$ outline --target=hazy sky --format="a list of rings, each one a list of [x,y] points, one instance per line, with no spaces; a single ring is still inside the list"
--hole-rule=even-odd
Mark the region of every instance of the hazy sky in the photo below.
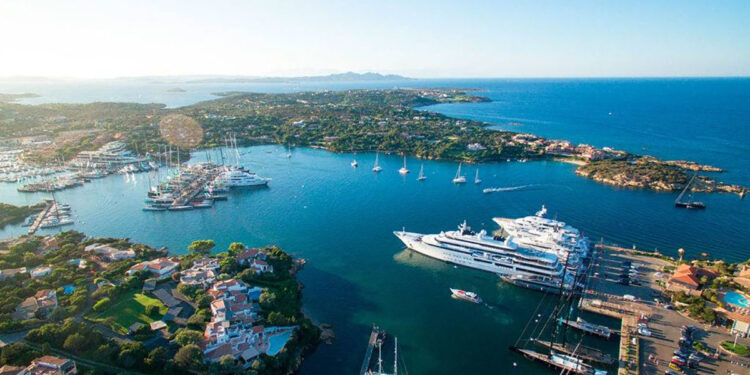
[[[373,71],[419,77],[482,77],[723,76],[750,75],[750,1],[632,1],[438,1],[328,1],[185,1],[117,1],[1,0],[0,9],[0,76],[31,75],[103,78],[121,76],[207,74],[246,75],[299,75]]]

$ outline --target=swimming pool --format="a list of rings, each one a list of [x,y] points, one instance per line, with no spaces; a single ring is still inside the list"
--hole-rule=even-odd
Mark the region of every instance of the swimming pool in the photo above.
[[[741,307],[745,308],[750,307],[750,301],[740,293],[733,291],[729,291],[724,296],[724,302],[735,305]]]
[[[291,330],[286,330],[286,331],[273,335],[268,338],[269,346],[267,352],[268,355],[274,355],[281,351],[285,345],[289,340],[291,336],[292,332]]]

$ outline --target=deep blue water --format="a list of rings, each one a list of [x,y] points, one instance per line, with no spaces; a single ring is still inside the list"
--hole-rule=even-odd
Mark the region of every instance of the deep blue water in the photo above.
[[[359,154],[360,169],[350,168],[351,155],[302,148],[293,150],[293,158],[286,159],[282,148],[267,146],[242,150],[244,164],[262,175],[274,178],[269,188],[232,193],[228,202],[218,202],[212,209],[183,212],[142,212],[141,207],[149,181],[144,173],[127,182],[123,176],[112,176],[55,195],[61,201],[73,205],[78,221],[72,228],[96,236],[128,237],[181,254],[192,240],[214,238],[222,249],[235,240],[254,246],[277,244],[309,262],[299,276],[304,285],[304,306],[317,320],[332,323],[338,338],[333,346],[323,346],[303,364],[303,374],[350,373],[358,370],[371,324],[376,323],[399,337],[400,352],[410,373],[457,374],[521,373],[544,372],[543,368],[528,363],[507,351],[507,346],[514,343],[542,295],[502,284],[492,275],[451,267],[404,250],[391,231],[402,229],[429,232],[452,229],[464,218],[476,228],[495,229],[492,216],[514,217],[532,214],[544,203],[556,217],[582,229],[588,236],[673,254],[682,246],[689,256],[705,252],[734,262],[750,258],[750,233],[747,229],[750,201],[733,195],[699,195],[709,205],[705,212],[674,209],[674,194],[615,189],[575,176],[574,165],[553,162],[499,163],[479,166],[484,185],[455,186],[450,182],[457,166],[453,162],[425,161],[426,182],[415,181],[420,161],[409,158],[410,176],[398,176],[400,157],[380,155],[384,171],[376,176],[370,170],[375,155]],[[667,157],[695,159],[730,169],[727,178],[748,184],[747,159],[747,80],[633,81],[492,80],[414,81],[398,86],[449,86],[485,88],[493,103],[439,105],[430,109],[453,115],[492,121],[502,128],[519,121],[512,129]],[[13,184],[0,184],[0,201],[15,204],[36,203],[46,194],[18,194]],[[495,308],[484,308],[449,298],[449,286],[476,291]],[[139,94],[143,99],[163,95],[163,88],[114,88],[105,90],[113,101]],[[179,106],[207,98],[218,87],[204,87],[200,93],[182,84],[192,99],[165,103]],[[481,187],[527,187],[513,192],[481,194]],[[0,238],[25,233],[25,228],[10,226],[0,231]],[[298,89],[276,85],[263,91],[289,91]],[[715,121],[726,130],[697,126]],[[692,141],[689,133],[705,136],[704,142]],[[88,101],[72,93],[70,101]],[[465,170],[470,177],[476,165]]]

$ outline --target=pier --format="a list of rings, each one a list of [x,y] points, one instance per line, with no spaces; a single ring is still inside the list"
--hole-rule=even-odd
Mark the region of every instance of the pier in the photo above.
[[[52,207],[53,207],[54,201],[50,200],[45,201],[45,206],[42,211],[38,214],[29,229],[28,234],[34,234],[39,228],[49,212]]]
[[[380,334],[379,327],[373,326],[366,351],[359,374],[360,375],[366,375],[369,369],[369,365],[371,360],[372,353],[377,342],[378,335]]]

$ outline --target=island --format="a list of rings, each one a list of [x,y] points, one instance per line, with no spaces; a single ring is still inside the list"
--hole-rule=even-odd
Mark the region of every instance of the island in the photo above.
[[[40,97],[40,95],[32,93],[10,94],[4,93],[0,93],[0,102],[12,102],[16,101],[20,99],[29,98],[35,98]]]
[[[171,93],[179,93],[186,92],[186,90],[179,87],[174,87],[166,90],[164,91]]]
[[[16,340],[2,348],[2,365],[32,366],[31,360],[44,354],[57,356],[98,373],[213,373],[290,374],[300,366],[303,356],[316,349],[322,331],[302,313],[301,287],[295,276],[304,263],[277,247],[249,248],[240,243],[232,243],[226,251],[216,252],[213,240],[196,240],[188,247],[186,255],[176,256],[167,251],[117,238],[91,238],[74,230],[51,236],[25,236],[3,241],[0,246],[0,333],[15,333]]]
[[[454,160],[469,163],[527,160],[559,160],[578,164],[577,175],[602,183],[623,187],[668,191],[682,190],[694,172],[721,173],[722,169],[685,160],[670,161],[606,147],[600,148],[584,144],[576,145],[564,140],[547,139],[531,134],[491,129],[489,123],[449,117],[423,108],[438,103],[480,103],[490,100],[466,89],[434,88],[428,89],[330,90],[277,94],[233,92],[216,93],[220,98],[178,108],[168,108],[159,104],[112,103],[23,105],[15,103],[0,103],[0,120],[8,124],[0,129],[0,136],[10,140],[38,136],[48,137],[52,145],[23,153],[24,160],[35,163],[48,163],[57,160],[69,160],[82,150],[95,150],[111,140],[126,142],[128,149],[142,156],[159,153],[159,145],[172,142],[164,138],[159,125],[162,119],[181,115],[200,125],[198,149],[224,146],[226,134],[232,134],[241,146],[272,144],[320,148],[335,152],[370,152],[403,153],[426,159]],[[724,184],[707,175],[700,175],[692,190],[706,192],[726,192],[744,195],[745,188],[737,185]]]

